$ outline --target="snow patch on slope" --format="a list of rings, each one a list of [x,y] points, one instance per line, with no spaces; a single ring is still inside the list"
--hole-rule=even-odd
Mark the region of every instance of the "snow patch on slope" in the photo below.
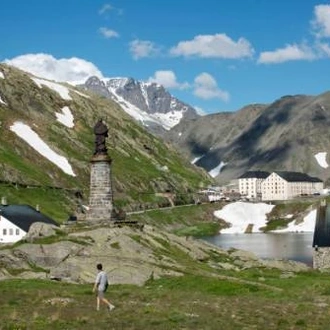
[[[122,106],[126,113],[133,117],[136,120],[140,122],[145,126],[149,126],[150,122],[157,124],[161,124],[165,130],[170,130],[174,126],[178,124],[182,118],[183,114],[181,111],[172,111],[168,113],[157,113],[149,114],[144,111],[140,110],[139,108],[127,101],[122,97],[116,93],[116,88],[108,87],[109,91],[114,95],[117,100],[115,101]]]
[[[64,156],[60,156],[54,151],[41,139],[37,133],[32,130],[29,126],[21,122],[15,122],[11,127],[10,125],[10,130],[14,132],[34,149],[38,152],[43,156],[59,167],[65,173],[72,176],[76,176],[72,169],[72,168],[68,161]]]
[[[314,156],[316,159],[319,165],[324,168],[328,168],[329,165],[328,164],[326,159],[327,153],[325,152],[320,152],[314,155]]]
[[[60,84],[46,80],[38,78],[32,78],[33,81],[37,84],[39,88],[42,88],[43,85],[46,86],[51,89],[58,93],[61,97],[62,99],[67,100],[72,100],[72,99],[69,94],[69,89],[66,87]]]

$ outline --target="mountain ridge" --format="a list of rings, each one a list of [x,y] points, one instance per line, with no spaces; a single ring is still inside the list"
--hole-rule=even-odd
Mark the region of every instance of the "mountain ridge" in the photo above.
[[[0,121],[1,125],[0,146],[0,181],[17,183],[19,187],[41,187],[36,197],[30,191],[23,197],[22,192],[6,185],[0,186],[0,193],[6,195],[11,192],[11,203],[22,199],[33,200],[32,204],[48,203],[43,197],[42,187],[56,187],[66,191],[78,192],[82,197],[80,203],[88,203],[90,160],[94,150],[94,140],[93,127],[99,118],[103,118],[109,129],[107,144],[112,163],[114,198],[115,207],[123,208],[127,211],[142,207],[150,207],[160,205],[168,205],[169,201],[164,197],[155,195],[156,193],[170,191],[174,194],[180,193],[177,198],[190,200],[199,185],[204,186],[212,182],[205,171],[191,164],[179,155],[177,151],[157,137],[151,134],[138,124],[116,103],[88,91],[83,91],[70,85],[53,82],[42,78],[38,78],[6,64],[0,64],[0,96],[3,101],[0,105]],[[60,164],[41,154],[41,146],[48,147],[57,160],[64,159],[71,165],[75,176],[65,173]],[[61,197],[60,210],[62,219],[76,208],[77,200],[72,196],[64,201]],[[21,136],[13,128],[16,123],[24,124],[21,133],[30,133],[36,140],[29,144],[26,138]],[[71,123],[66,121],[71,116]]]
[[[183,119],[194,119],[200,116],[194,108],[172,96],[162,85],[156,83],[139,81],[132,78],[122,77],[100,79],[96,75],[88,78],[84,84],[78,86],[86,90],[90,90],[114,101],[121,105],[125,111],[152,132],[158,135],[162,135],[167,130],[179,123]]]
[[[270,104],[262,105],[251,105],[231,114],[220,113],[213,115],[207,115],[192,122],[178,125],[166,134],[165,138],[182,150],[192,159],[199,158],[195,164],[202,167],[209,172],[221,162],[225,164],[215,178],[220,184],[237,178],[248,170],[283,170],[303,172],[319,177],[326,182],[330,176],[329,168],[320,166],[315,158],[316,153],[327,152],[330,148],[330,136],[328,128],[330,121],[330,91],[316,96],[300,95],[284,96]],[[180,134],[183,127],[186,133]],[[209,129],[214,127],[218,129]]]

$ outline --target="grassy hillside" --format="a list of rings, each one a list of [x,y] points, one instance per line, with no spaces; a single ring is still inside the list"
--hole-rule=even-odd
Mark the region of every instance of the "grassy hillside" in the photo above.
[[[236,329],[307,329],[328,329],[329,319],[330,293],[329,274],[313,270],[297,272],[260,267],[238,269],[235,265],[239,265],[239,259],[224,257],[215,252],[206,259],[194,260],[170,243],[159,241],[160,251],[159,258],[174,258],[184,265],[183,275],[178,277],[163,277],[159,279],[150,278],[144,286],[126,285],[111,285],[106,295],[116,307],[110,314],[103,305],[100,311],[96,311],[96,300],[92,290],[92,284],[73,284],[40,280],[13,279],[0,281],[2,312],[0,316],[0,329],[80,329],[133,329],[137,330],[168,329]]]
[[[224,329],[228,330],[245,329],[299,329],[314,330],[328,329],[329,319],[330,293],[329,274],[313,270],[298,272],[260,267],[239,267],[241,260],[218,252],[214,249],[208,252],[208,257],[198,260],[179,249],[177,245],[165,240],[156,240],[159,251],[159,261],[171,257],[180,263],[184,275],[177,277],[163,277],[155,280],[152,276],[144,286],[126,285],[111,285],[106,295],[117,308],[109,314],[104,307],[97,313],[95,296],[92,292],[92,284],[73,284],[40,280],[13,279],[0,281],[2,312],[0,318],[0,329],[89,329],[133,329],[137,330],[160,329]],[[194,227],[198,233],[202,226],[216,224],[212,211],[221,207],[220,203],[150,211],[140,214],[131,214],[128,218],[154,226],[154,232],[164,230],[191,233]],[[310,203],[277,205],[270,218],[276,219],[292,212],[296,214],[304,212]],[[136,230],[136,238],[142,232]]]
[[[155,193],[170,191],[189,199],[199,186],[204,186],[210,183],[211,179],[205,172],[188,162],[175,150],[148,132],[131,118],[114,102],[84,91],[79,91],[68,85],[70,99],[65,99],[53,89],[43,85],[39,87],[32,79],[31,75],[4,64],[0,64],[0,70],[6,78],[0,80],[0,96],[5,103],[0,103],[0,194],[7,197],[9,203],[28,203],[32,205],[39,204],[42,210],[62,221],[67,218],[68,214],[76,211],[79,203],[88,203],[90,166],[89,162],[94,150],[94,140],[93,127],[99,118],[103,118],[109,129],[109,136],[107,143],[109,154],[112,159],[112,176],[115,206],[130,210],[138,209],[141,204],[152,206],[168,204],[168,200],[163,197],[156,197]],[[76,176],[68,175],[10,130],[11,125],[18,121],[28,125],[56,153],[66,158],[71,165]],[[65,106],[69,108],[74,118],[74,128],[69,128],[57,120],[56,113],[60,113]],[[77,191],[82,198],[77,201]]]

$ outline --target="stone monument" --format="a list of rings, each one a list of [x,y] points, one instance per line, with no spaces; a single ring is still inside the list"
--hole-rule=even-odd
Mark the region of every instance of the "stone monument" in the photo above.
[[[108,128],[100,118],[94,126],[95,144],[95,148],[94,153],[91,159],[90,189],[89,204],[89,208],[86,215],[86,220],[92,222],[110,221],[113,208],[111,177],[111,159],[107,152],[106,143],[106,139],[108,136]]]

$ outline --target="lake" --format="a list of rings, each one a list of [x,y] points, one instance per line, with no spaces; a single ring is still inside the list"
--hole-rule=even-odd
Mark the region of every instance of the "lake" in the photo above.
[[[265,233],[242,234],[221,234],[209,237],[204,237],[201,239],[227,250],[231,248],[235,248],[252,252],[259,258],[268,259],[284,259],[298,261],[305,263],[311,267],[313,263],[313,249],[312,245],[314,233],[309,232],[307,233],[271,233],[263,234]]]

